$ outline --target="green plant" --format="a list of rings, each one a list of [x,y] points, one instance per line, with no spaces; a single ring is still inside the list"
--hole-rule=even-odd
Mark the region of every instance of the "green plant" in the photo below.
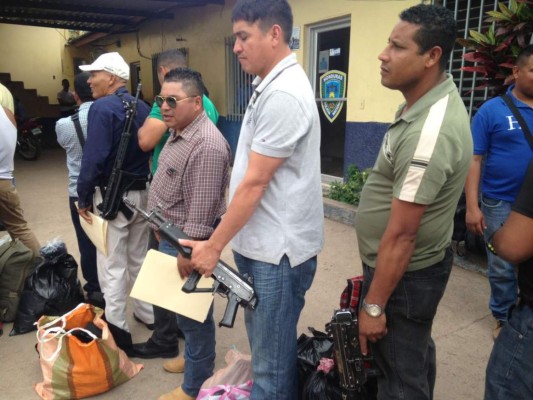
[[[355,205],[359,203],[360,195],[361,191],[371,169],[360,171],[356,165],[349,165],[347,172],[347,176],[344,182],[333,182],[331,185],[331,189],[328,197],[335,200]]]
[[[469,30],[469,39],[457,39],[457,43],[471,51],[466,53],[463,57],[465,61],[475,63],[475,65],[468,65],[462,68],[464,71],[480,73],[483,77],[483,83],[474,89],[488,88],[493,89],[494,94],[499,94],[510,84],[514,81],[512,70],[516,57],[522,48],[526,46],[533,31],[533,11],[529,4],[533,4],[532,0],[511,0],[508,7],[503,1],[498,3],[499,11],[487,11],[485,22],[491,23],[490,27],[484,32],[478,32],[474,30]]]

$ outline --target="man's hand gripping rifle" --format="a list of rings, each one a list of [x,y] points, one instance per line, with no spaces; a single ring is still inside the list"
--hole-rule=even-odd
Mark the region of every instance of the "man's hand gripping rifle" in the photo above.
[[[233,327],[236,314],[239,305],[254,310],[258,301],[253,287],[251,278],[242,275],[221,260],[219,260],[211,276],[214,280],[212,288],[208,289],[196,288],[201,276],[198,271],[193,270],[182,287],[182,290],[187,293],[209,292],[216,293],[228,298],[228,303],[222,320],[219,322],[219,326]],[[132,209],[136,210],[148,221],[157,227],[159,234],[177,249],[182,256],[186,258],[191,258],[192,248],[180,245],[177,239],[183,239],[190,240],[192,239],[176,226],[162,216],[161,211],[158,206],[148,213],[140,209],[130,200],[126,197],[123,198],[124,203]]]

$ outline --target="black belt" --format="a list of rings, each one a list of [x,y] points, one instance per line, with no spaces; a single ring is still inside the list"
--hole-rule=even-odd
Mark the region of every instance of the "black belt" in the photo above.
[[[142,180],[138,180],[134,181],[129,185],[127,190],[130,191],[136,191],[145,190],[146,188],[146,184],[147,180],[145,179],[140,179]]]

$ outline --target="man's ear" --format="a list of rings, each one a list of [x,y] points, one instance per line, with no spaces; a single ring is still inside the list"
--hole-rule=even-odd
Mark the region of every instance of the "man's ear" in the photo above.
[[[284,41],[283,32],[283,31],[280,25],[276,24],[274,24],[271,28],[271,33],[273,41],[274,46],[276,46]]]
[[[430,68],[434,66],[435,64],[439,64],[443,53],[441,47],[439,46],[434,46],[434,47],[427,51],[428,59],[427,57],[426,63],[426,67]]]

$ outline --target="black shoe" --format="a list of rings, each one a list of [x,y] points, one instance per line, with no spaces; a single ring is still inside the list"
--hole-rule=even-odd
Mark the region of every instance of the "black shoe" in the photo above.
[[[155,344],[150,338],[147,342],[141,343],[133,344],[133,349],[135,354],[134,357],[146,359],[161,358],[173,358],[178,356],[179,352],[178,345],[172,346],[162,346]]]
[[[151,330],[153,331],[155,327],[155,323],[149,324],[143,321],[133,313],[133,316],[134,320],[145,325],[147,329]]]

